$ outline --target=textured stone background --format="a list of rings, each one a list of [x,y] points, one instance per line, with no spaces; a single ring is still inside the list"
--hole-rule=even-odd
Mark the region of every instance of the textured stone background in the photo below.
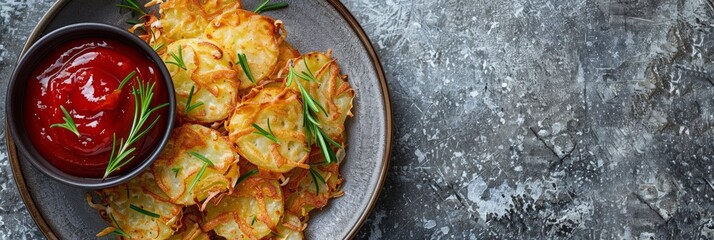
[[[345,2],[370,36],[383,61],[391,90],[396,133],[389,176],[377,207],[358,235],[359,239],[438,239],[543,238],[714,239],[714,129],[714,7],[706,0],[518,0],[506,1],[358,0]],[[52,0],[0,0],[0,78],[8,79],[22,44]],[[0,239],[35,239],[41,236],[22,204],[12,179],[3,140],[0,153]]]

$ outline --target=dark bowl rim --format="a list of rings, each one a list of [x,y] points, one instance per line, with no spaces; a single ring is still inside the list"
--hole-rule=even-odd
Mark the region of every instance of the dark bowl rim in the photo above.
[[[166,91],[170,93],[174,92],[173,84],[169,73],[164,63],[155,51],[141,39],[125,30],[108,24],[88,22],[84,23],[77,23],[61,27],[45,35],[35,42],[20,58],[14,70],[7,89],[6,112],[6,122],[19,153],[38,170],[49,177],[64,184],[86,189],[100,189],[115,186],[130,180],[138,175],[151,165],[158,157],[161,151],[166,145],[176,120],[175,113],[175,94],[168,94],[169,105],[167,111],[168,116],[160,121],[165,121],[166,125],[161,134],[157,145],[142,162],[129,171],[105,179],[97,178],[78,177],[64,172],[48,163],[37,151],[24,130],[22,109],[19,97],[24,96],[26,87],[25,78],[34,67],[49,51],[47,47],[52,48],[71,40],[87,37],[114,37],[122,41],[126,40],[125,44],[138,48],[137,50],[154,62],[163,79]]]

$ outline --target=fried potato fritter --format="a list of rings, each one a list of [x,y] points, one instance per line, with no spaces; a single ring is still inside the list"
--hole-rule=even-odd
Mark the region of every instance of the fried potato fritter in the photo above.
[[[166,44],[182,39],[203,37],[204,29],[212,19],[226,11],[241,8],[241,1],[237,0],[169,0],[160,4],[161,24],[161,34]]]
[[[125,239],[167,239],[173,234],[181,215],[182,210],[182,206],[171,203],[170,199],[164,193],[156,184],[156,180],[152,174],[148,171],[143,173],[136,178],[124,184],[98,191],[104,202],[95,205],[90,202],[90,206],[97,206],[107,222],[111,223],[113,226],[106,229],[96,236],[101,236],[111,233],[116,228],[120,229],[128,235]],[[158,214],[158,218],[152,217],[131,208],[132,205],[147,211],[151,213]],[[98,205],[104,205],[100,208]]]
[[[212,41],[204,39],[183,39],[168,45],[167,49],[162,58],[165,62],[176,62],[171,54],[178,56],[179,49],[185,66],[185,70],[174,64],[166,64],[171,75],[175,88],[177,105],[179,114],[183,116],[190,122],[209,123],[225,120],[236,105],[238,84],[237,75],[227,55],[218,45]],[[186,103],[193,87],[194,91],[190,105],[199,104],[196,108],[186,113]]]
[[[320,114],[316,114],[317,120],[324,132],[334,140],[341,143],[345,143],[345,129],[344,124],[348,116],[352,116],[351,110],[353,100],[355,95],[354,91],[344,77],[340,73],[339,65],[330,56],[331,52],[329,50],[327,54],[316,52],[309,53],[299,58],[293,60],[294,68],[297,73],[312,73],[315,77],[315,81],[309,81],[296,77],[306,89],[327,111],[328,115]],[[298,86],[294,83],[287,87],[297,90]],[[288,70],[284,68],[283,75],[287,74]]]
[[[341,196],[344,194],[340,187],[343,181],[340,175],[339,168],[339,164],[329,164],[325,165],[313,165],[309,170],[303,169],[296,169],[284,175],[291,180],[286,185],[282,187],[285,197],[285,204],[286,212],[296,215],[303,220],[307,220],[309,212],[315,209],[319,209],[327,205],[329,199]],[[315,151],[311,156],[311,162],[324,162],[321,153]]]
[[[204,231],[214,230],[218,235],[231,239],[259,239],[267,236],[273,232],[277,232],[277,227],[283,215],[283,195],[277,180],[272,180],[253,176],[246,179],[238,184],[235,191],[230,195],[224,196],[218,205],[209,205],[206,209],[205,223],[202,226]]]
[[[156,177],[158,185],[174,203],[182,205],[191,205],[199,203],[206,199],[219,193],[232,191],[239,174],[237,162],[238,158],[232,144],[217,131],[197,124],[187,124],[174,129],[168,143],[157,160],[152,166],[151,170]],[[207,164],[206,168],[201,177],[189,192],[190,186],[204,165]],[[212,167],[195,155],[203,156],[212,162]]]
[[[304,133],[303,110],[297,94],[291,90],[273,86],[266,86],[245,97],[225,124],[225,128],[229,133],[228,138],[236,144],[238,152],[250,162],[265,170],[281,173],[287,172],[296,167],[308,168],[303,162],[307,159],[309,151],[307,147]],[[254,133],[258,130],[251,124],[255,124],[266,130],[271,129],[278,142],[273,141],[267,137]],[[267,127],[269,120],[271,128]]]
[[[219,42],[230,56],[240,80],[240,85],[239,89],[246,89],[252,87],[268,77],[273,71],[277,64],[279,53],[279,47],[283,39],[279,32],[282,23],[274,20],[266,16],[259,15],[249,11],[241,10],[233,10],[225,12],[214,19],[210,22],[205,30],[205,38]],[[240,65],[238,55],[240,53],[245,54],[248,66],[256,83],[251,81]]]

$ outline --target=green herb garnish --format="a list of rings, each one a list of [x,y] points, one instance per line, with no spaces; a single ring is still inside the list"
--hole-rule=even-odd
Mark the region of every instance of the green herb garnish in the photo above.
[[[171,169],[175,174],[175,176],[176,178],[178,174],[181,169],[181,167],[175,167]]]
[[[267,123],[268,131],[262,128],[258,125],[254,123],[251,125],[258,131],[252,132],[254,133],[265,137],[275,142],[275,143],[279,143],[279,141],[277,137],[274,134],[271,128],[270,124],[269,119],[267,119]]]
[[[135,205],[131,204],[130,203],[130,208],[135,211],[153,218],[160,218],[160,215],[149,211]]]
[[[169,105],[169,103],[164,103],[152,108],[150,105],[154,96],[154,88],[157,83],[150,83],[141,81],[139,78],[136,78],[138,89],[132,86],[132,91],[135,101],[135,109],[131,128],[126,140],[125,142],[122,137],[117,144],[116,133],[113,134],[113,138],[112,149],[108,165],[105,171],[104,178],[108,177],[113,172],[121,168],[135,158],[135,156],[128,157],[136,150],[136,147],[130,147],[136,142],[149,132],[150,129],[153,128],[160,118],[158,115],[148,126],[144,128],[145,123],[147,122],[151,114],[156,111]]]
[[[78,138],[81,136],[74,121],[72,117],[64,107],[65,106],[61,105],[60,108],[64,115],[63,117],[64,123],[58,123],[50,125],[50,128],[60,127],[68,130],[75,134]]]
[[[123,0],[122,3],[118,4],[116,4],[117,7],[127,9],[138,13],[142,15],[147,15],[146,11],[144,11],[142,7],[134,0]]]
[[[187,114],[192,110],[204,104],[202,103],[204,102],[198,102],[192,105],[191,104],[192,99],[194,94],[195,88],[195,86],[192,86],[186,103],[185,110],[186,108],[185,113],[187,113]]]
[[[237,65],[238,63],[241,67],[244,73],[253,84],[255,84],[256,83],[249,66],[248,63],[246,55],[243,53],[239,53],[237,54],[238,58],[238,62],[236,62]]]
[[[251,222],[251,226],[253,226],[255,223],[257,219],[257,218],[254,214]]]
[[[172,52],[169,52],[169,54],[173,59],[175,61],[167,61],[164,63],[168,64],[172,64],[175,65],[184,70],[188,70],[187,69],[185,65],[182,53],[182,48],[180,44],[178,47],[178,55]]]
[[[109,214],[111,218],[115,225],[116,225],[114,230],[115,231],[111,232],[117,235],[127,237],[125,238],[130,238],[130,236],[124,231],[121,228],[113,215],[113,214],[109,213],[111,214]]]
[[[279,3],[277,3],[267,4],[271,1],[270,0],[266,0],[254,10],[254,12],[259,14],[262,12],[280,9],[288,7],[288,3],[283,2]]]
[[[203,161],[210,166],[213,167],[215,166],[209,159],[202,155],[194,151],[189,151],[188,153],[193,156]]]
[[[150,41],[148,42],[154,42],[152,45],[152,49],[155,51],[157,51],[165,46],[165,43],[160,43],[156,44],[157,39],[154,31],[153,28],[149,27],[148,32],[150,33],[151,37]],[[144,28],[144,26],[141,27]]]
[[[204,173],[208,165],[207,163],[204,163],[194,179],[193,180],[191,184],[189,185],[188,192],[191,193],[192,193],[192,189],[194,188],[196,184],[202,176]]]
[[[134,70],[125,77],[121,82],[118,88],[117,87],[117,91],[120,91],[128,82],[130,80],[136,75],[136,70]]]
[[[134,25],[139,24],[143,24],[143,22],[139,22],[138,20],[134,19],[130,19],[126,21],[127,24]]]
[[[256,169],[254,169],[244,174],[238,178],[236,182],[234,187],[241,183],[241,182],[245,180],[249,177],[253,175],[258,173],[258,170]]]
[[[319,124],[316,119],[315,114],[319,114],[321,110],[326,116],[329,116],[325,108],[316,101],[302,85],[299,80],[295,80],[303,101],[303,106],[305,130],[306,138],[308,147],[311,147],[313,143],[318,145],[322,152],[326,163],[333,163],[337,162],[336,154],[330,145],[337,147],[341,147],[342,146],[333,140],[321,129]],[[315,76],[313,75],[304,59],[302,60],[308,72],[297,73],[291,61],[287,78],[287,86],[291,86],[294,76],[309,82],[317,82]]]
[[[315,170],[311,167],[310,167],[309,171],[314,182],[316,191],[316,195],[319,194],[320,190],[318,180],[324,184],[326,184],[326,182],[324,178]]]
[[[157,51],[165,46],[165,43],[160,43],[158,44],[152,45],[152,49],[155,51]]]
[[[191,184],[189,185],[188,192],[191,192],[193,188],[194,188],[196,184],[202,177],[208,166],[214,167],[214,164],[209,159],[202,155],[198,153],[193,151],[189,151],[188,153],[193,156],[203,161],[204,163],[194,179],[193,180]]]

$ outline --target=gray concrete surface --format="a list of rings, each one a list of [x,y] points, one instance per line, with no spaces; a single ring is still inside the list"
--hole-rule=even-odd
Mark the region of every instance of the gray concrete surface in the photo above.
[[[388,77],[394,113],[395,137],[389,177],[376,208],[358,235],[358,239],[484,239],[505,238],[530,239],[714,239],[714,129],[714,9],[707,0],[524,0],[505,1],[357,0],[344,2],[364,27],[381,56]],[[0,0],[0,78],[9,77],[21,46],[33,26],[52,1],[46,0]],[[5,151],[0,151],[0,239],[34,239],[41,236],[21,202],[12,179]]]

